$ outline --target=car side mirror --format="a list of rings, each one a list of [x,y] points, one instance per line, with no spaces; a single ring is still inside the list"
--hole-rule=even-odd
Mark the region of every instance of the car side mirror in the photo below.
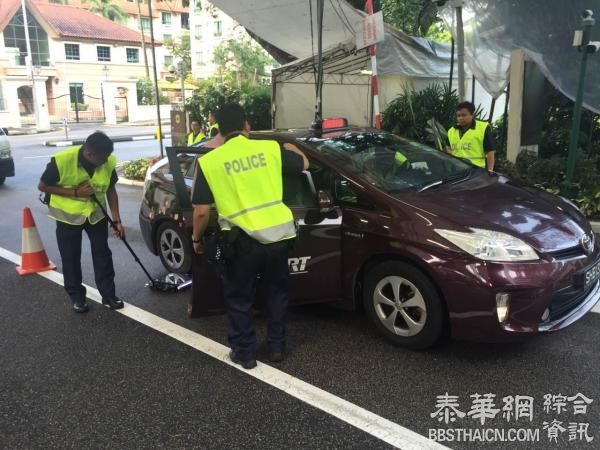
[[[328,192],[321,190],[317,191],[317,200],[320,213],[327,213],[332,211],[334,207],[334,201],[332,197]]]
[[[6,128],[2,128],[3,133],[8,136],[9,134],[8,129]]]

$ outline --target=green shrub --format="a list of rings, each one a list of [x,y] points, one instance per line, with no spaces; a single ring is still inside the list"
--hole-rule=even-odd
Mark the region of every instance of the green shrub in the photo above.
[[[124,174],[126,178],[136,180],[144,180],[146,173],[152,162],[152,159],[146,158],[142,158],[124,163],[122,168]]]
[[[253,85],[250,83],[243,83],[239,89],[228,84],[216,83],[202,84],[198,92],[191,97],[187,99],[185,108],[190,114],[190,120],[198,120],[203,124],[208,124],[208,115],[210,111],[216,111],[223,105],[227,103],[236,102],[240,103],[244,108],[249,122],[253,130],[263,130],[271,128],[271,88],[267,85]]]
[[[266,85],[258,85],[254,86],[248,85],[242,86],[241,99],[241,103],[245,110],[248,119],[253,130],[266,130],[272,128],[271,103],[271,87]]]
[[[555,194],[559,194],[566,175],[567,158],[557,155],[547,158],[541,158],[530,152],[523,151],[518,155],[515,165],[502,158],[497,160],[495,170],[508,176],[513,179],[530,184]],[[590,156],[580,151],[576,157],[574,182],[576,190],[575,194],[570,196],[569,200],[573,201],[588,218],[596,219],[600,218],[600,156]]]
[[[232,102],[239,102],[241,94],[239,90],[233,88],[225,84],[212,83],[202,85],[199,90],[191,97],[186,100],[185,108],[190,114],[190,121],[197,120],[202,124],[208,124],[208,116],[211,111],[217,111],[223,105]]]

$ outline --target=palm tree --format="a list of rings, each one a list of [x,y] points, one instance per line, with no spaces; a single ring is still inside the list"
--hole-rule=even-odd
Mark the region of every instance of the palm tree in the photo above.
[[[118,22],[122,22],[127,18],[127,14],[117,5],[110,0],[82,0],[83,3],[90,3],[89,11],[95,13],[99,14],[104,17],[112,21]]]

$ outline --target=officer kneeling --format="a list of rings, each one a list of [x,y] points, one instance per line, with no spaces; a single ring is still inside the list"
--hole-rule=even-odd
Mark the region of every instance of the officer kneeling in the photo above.
[[[256,335],[254,327],[252,306],[257,292],[264,296],[268,310],[268,357],[271,362],[281,362],[285,353],[285,317],[289,295],[288,244],[296,235],[296,228],[291,210],[283,203],[283,188],[282,171],[298,173],[309,168],[307,158],[297,147],[286,143],[283,149],[276,141],[248,139],[249,127],[243,108],[237,104],[227,104],[219,110],[217,117],[221,133],[226,143],[199,159],[199,166],[192,201],[194,205],[193,237],[194,251],[200,254],[204,251],[202,237],[209,219],[210,205],[215,203],[218,214],[218,223],[222,233],[222,241],[231,247],[226,252],[225,268],[220,272],[228,319],[228,340],[232,348],[230,355],[233,362],[249,369],[256,367]]]

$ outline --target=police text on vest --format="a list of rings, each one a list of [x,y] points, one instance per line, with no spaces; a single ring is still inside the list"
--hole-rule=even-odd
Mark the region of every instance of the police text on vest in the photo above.
[[[264,153],[260,153],[252,155],[230,161],[224,163],[224,165],[227,175],[230,175],[232,170],[236,173],[243,171],[247,171],[255,169],[261,167],[266,167],[266,161]]]

